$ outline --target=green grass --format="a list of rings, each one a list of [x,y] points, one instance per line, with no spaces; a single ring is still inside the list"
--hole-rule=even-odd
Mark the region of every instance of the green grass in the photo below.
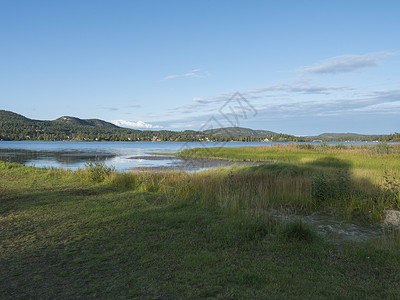
[[[400,170],[400,145],[389,145],[385,144],[356,146],[334,145],[289,144],[285,145],[233,148],[198,148],[185,150],[175,155],[191,158],[201,158],[222,159],[236,161],[250,161],[264,163],[259,166],[246,168],[231,174],[229,179],[230,185],[223,185],[218,190],[223,190],[230,186],[232,191],[222,191],[218,201],[240,209],[264,210],[271,207],[289,207],[296,210],[326,210],[337,213],[348,219],[357,217],[369,222],[375,222],[382,219],[384,209],[400,209],[400,186],[399,182]],[[234,200],[223,199],[229,197]]]
[[[361,168],[379,170],[387,168],[400,169],[400,144],[390,145],[383,144],[373,145],[364,145],[360,146],[356,145],[335,145],[331,146],[324,144],[319,145],[303,144],[286,144],[284,145],[263,146],[251,147],[230,147],[202,148],[186,149],[174,155],[193,158],[207,158],[224,159],[234,161],[276,162],[281,162],[293,164],[312,164],[325,166],[340,167],[344,166],[356,168]]]
[[[90,169],[74,172],[52,169],[41,169],[0,162],[0,226],[1,230],[0,251],[0,298],[5,299],[61,299],[82,298],[193,299],[210,298],[221,299],[344,298],[397,298],[400,291],[400,239],[398,233],[392,233],[383,240],[366,243],[336,245],[317,236],[314,229],[299,223],[279,223],[264,216],[252,217],[238,210],[222,208],[214,202],[212,189],[223,183],[230,189],[237,183],[235,177],[249,173],[243,170],[221,170],[192,175],[178,172],[157,174],[153,173],[110,174],[99,184],[96,176],[90,177]],[[253,168],[255,176],[264,176],[268,171],[285,178],[307,174],[313,170],[281,165],[270,169],[266,166]],[[209,195],[205,195],[200,184],[208,185]]]

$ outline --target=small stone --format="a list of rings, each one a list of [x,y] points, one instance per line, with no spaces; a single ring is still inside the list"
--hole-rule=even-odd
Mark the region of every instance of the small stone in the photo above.
[[[400,226],[400,211],[394,210],[384,210],[385,217],[384,221],[384,225],[390,227],[396,227]]]

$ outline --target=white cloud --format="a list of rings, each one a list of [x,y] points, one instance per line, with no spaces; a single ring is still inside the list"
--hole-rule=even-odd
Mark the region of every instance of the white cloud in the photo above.
[[[161,80],[160,81],[162,82],[177,78],[186,78],[184,77],[190,78],[188,77],[197,78],[206,78],[212,76],[210,73],[206,72],[200,73],[200,69],[193,69],[193,70],[184,74],[175,74],[169,75],[164,78]]]
[[[165,81],[179,77],[182,77],[179,75],[171,75],[167,76],[163,79],[160,81]]]
[[[355,88],[340,86],[327,86],[321,85],[299,84],[295,84],[289,83],[291,84],[279,84],[262,87],[245,91],[243,94],[250,94],[268,92],[278,91],[292,93],[297,93],[310,95],[311,94],[331,94],[332,92],[350,90]]]
[[[390,52],[379,52],[375,53],[371,53],[363,55],[344,55],[331,58],[324,61],[316,65],[312,66],[306,66],[299,69],[298,71],[303,72],[322,74],[334,74],[341,73],[352,72],[367,68],[374,67],[378,66],[381,60],[389,56],[395,55],[398,53]]]
[[[378,112],[387,112],[394,113],[398,114],[400,109],[400,101],[396,101],[394,102],[386,102],[382,103],[374,104],[367,106],[354,109],[354,111],[358,111],[362,112],[362,111],[366,112],[368,111],[377,113]]]
[[[123,120],[110,120],[112,121],[108,121],[111,123],[121,127],[131,128],[146,129],[157,129],[162,128],[162,126],[154,125],[140,121],[134,122]]]

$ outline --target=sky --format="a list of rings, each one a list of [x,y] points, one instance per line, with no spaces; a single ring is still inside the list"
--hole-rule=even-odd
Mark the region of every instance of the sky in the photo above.
[[[0,0],[0,109],[9,110],[33,119],[53,120],[63,116],[72,116],[85,119],[96,118],[106,120],[123,127],[159,130],[202,130],[221,127],[234,126],[268,130],[296,135],[314,135],[326,132],[351,132],[367,134],[388,134],[400,131],[400,1],[294,1],[218,1],[126,1],[122,0],[110,1],[71,0],[67,1],[14,1]]]

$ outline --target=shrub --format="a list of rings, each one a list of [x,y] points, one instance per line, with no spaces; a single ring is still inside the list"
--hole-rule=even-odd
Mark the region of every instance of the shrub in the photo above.
[[[114,172],[115,172],[115,168],[111,166],[109,167],[103,162],[98,161],[92,162],[93,161],[88,161],[85,165],[85,174],[88,179],[96,182],[100,182],[104,181],[105,178],[109,176]]]

